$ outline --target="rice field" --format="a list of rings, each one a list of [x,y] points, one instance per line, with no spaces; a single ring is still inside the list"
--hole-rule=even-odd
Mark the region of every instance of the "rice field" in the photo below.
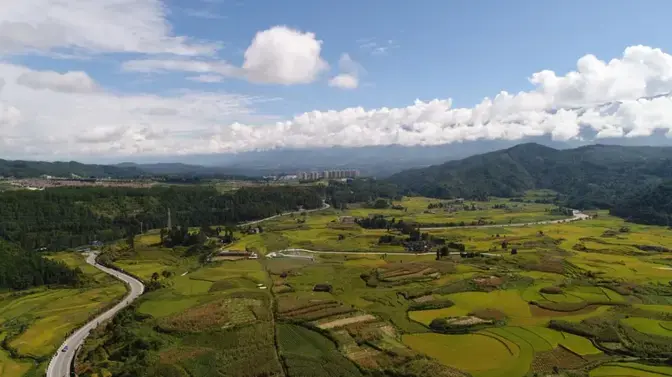
[[[479,377],[549,375],[556,369],[592,376],[668,376],[670,367],[613,362],[611,350],[664,359],[666,337],[672,337],[672,269],[672,258],[651,248],[672,245],[671,229],[628,224],[601,211],[595,219],[567,223],[505,228],[450,228],[431,230],[430,234],[465,245],[467,251],[489,253],[478,258],[404,254],[400,246],[378,245],[378,239],[389,231],[340,223],[340,216],[366,217],[373,213],[426,224],[466,221],[522,222],[553,219],[546,204],[510,203],[499,198],[487,203],[474,203],[476,210],[453,213],[427,209],[428,205],[439,201],[425,198],[407,198],[397,203],[407,210],[354,207],[344,211],[332,210],[277,218],[263,223],[264,233],[250,235],[236,234],[240,238],[227,248],[235,250],[254,250],[262,253],[261,259],[209,263],[203,266],[174,252],[150,246],[155,240],[148,236],[139,255],[120,260],[119,265],[145,278],[165,269],[175,274],[159,280],[164,286],[143,296],[137,310],[151,316],[143,331],[150,333],[155,325],[178,333],[170,333],[172,347],[157,351],[159,355],[171,355],[181,349],[196,353],[192,360],[171,362],[195,375],[245,373],[254,369],[254,356],[274,371],[281,362],[291,376],[331,375],[336,376],[394,373],[407,376]],[[291,247],[342,252],[314,255],[314,260],[264,258],[262,254]],[[457,316],[480,325],[451,333],[433,325],[434,320],[454,320]],[[244,347],[247,331],[263,340],[260,353]],[[348,253],[354,251],[401,252],[384,256]],[[268,334],[273,322],[278,348]],[[530,193],[530,198],[548,197],[554,193]],[[494,204],[511,204],[509,209],[492,209]],[[202,335],[209,332],[226,331],[214,337]],[[330,289],[314,290],[322,284]]]

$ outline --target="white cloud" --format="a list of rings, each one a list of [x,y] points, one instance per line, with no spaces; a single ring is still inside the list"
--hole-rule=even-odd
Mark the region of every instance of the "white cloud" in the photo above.
[[[71,0],[4,0],[0,6],[0,53],[23,53],[57,51],[64,49],[73,49],[99,53],[123,52],[138,53],[168,53],[189,56],[213,53],[219,48],[219,44],[192,41],[183,36],[174,36],[165,18],[166,10],[161,0],[97,0],[93,1]]]
[[[329,80],[329,86],[345,89],[354,89],[358,87],[359,83],[359,75],[365,71],[362,66],[351,58],[349,54],[344,53],[339,60],[339,68],[341,73]]]
[[[257,33],[252,42],[245,52],[243,67],[247,78],[253,82],[282,84],[286,85],[295,84],[304,84],[312,82],[324,71],[328,68],[328,64],[320,57],[322,41],[316,39],[315,34],[308,32],[304,33],[284,26],[276,26],[270,29]]]
[[[224,61],[206,61],[175,59],[145,59],[143,60],[131,60],[123,63],[122,68],[127,71],[142,72],[151,72],[178,71],[196,73],[214,73],[226,76],[234,76],[239,74],[240,69]]]
[[[329,80],[329,86],[336,87],[342,89],[354,89],[358,87],[359,81],[357,77],[353,75],[349,74],[340,74]]]
[[[18,83],[19,78],[42,74],[17,65],[0,63],[0,75],[6,82],[0,97],[0,141],[3,156],[43,157],[42,158],[85,155],[122,155],[140,153],[172,154],[185,150],[198,149],[212,133],[212,125],[233,123],[238,120],[250,123],[268,121],[268,117],[257,116],[251,106],[268,99],[217,92],[201,92],[183,91],[160,96],[151,94],[113,94],[102,89],[94,93],[85,93],[69,90],[39,90]]]
[[[204,75],[200,75],[192,77],[189,77],[188,80],[193,81],[205,83],[218,83],[223,81],[225,77],[217,75],[205,74]]]
[[[244,61],[242,67],[237,67],[227,62],[221,60],[147,59],[133,60],[125,62],[122,67],[125,71],[146,72],[157,72],[170,71],[217,74],[222,76],[243,78],[252,82],[261,83],[289,85],[310,83],[316,80],[329,66],[320,56],[322,42],[316,39],[313,33],[305,33],[282,26],[276,26],[267,30],[258,32],[244,54]]]
[[[533,136],[550,135],[557,140],[579,139],[586,130],[598,137],[630,137],[650,135],[657,130],[667,130],[672,137],[672,85],[672,56],[660,50],[644,46],[634,46],[626,49],[620,58],[605,63],[589,55],[578,60],[576,71],[561,75],[546,70],[531,75],[534,90],[513,94],[502,92],[470,108],[454,108],[450,99],[418,101],[405,107],[369,109],[357,107],[340,110],[306,112],[284,121],[270,121],[255,114],[254,106],[265,99],[221,93],[183,92],[162,96],[145,94],[123,95],[109,93],[101,89],[95,93],[37,90],[17,84],[18,77],[32,72],[25,67],[0,63],[0,75],[6,82],[0,94],[0,143],[4,155],[51,153],[58,156],[97,155],[217,153],[284,147],[302,147],[355,146],[396,144],[407,145],[430,145],[484,139],[519,139]],[[210,71],[193,69],[196,74],[208,75]]]
[[[34,89],[43,89],[64,92],[91,93],[97,91],[97,84],[84,72],[79,71],[69,72],[63,74],[51,71],[28,71],[20,75],[17,79],[18,84]]]

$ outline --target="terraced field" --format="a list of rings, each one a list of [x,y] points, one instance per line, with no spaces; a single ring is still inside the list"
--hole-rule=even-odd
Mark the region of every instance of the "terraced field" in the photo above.
[[[255,249],[264,253],[287,247],[315,246],[343,253],[313,255],[313,260],[285,257],[205,263],[181,256],[179,251],[144,245],[136,255],[127,255],[115,262],[146,277],[165,270],[173,273],[159,278],[160,287],[143,296],[125,327],[130,335],[150,339],[145,360],[114,352],[130,345],[110,338],[111,330],[92,339],[80,361],[89,371],[119,373],[125,368],[113,360],[139,363],[143,368],[131,371],[140,377],[210,375],[360,376],[365,375],[512,377],[556,375],[563,376],[671,376],[672,368],[660,361],[672,358],[672,259],[661,247],[672,244],[672,229],[631,225],[599,211],[597,218],[569,223],[509,228],[448,228],[430,232],[448,242],[461,243],[470,254],[352,254],[347,251],[393,250],[377,244],[378,237],[397,231],[363,229],[355,224],[341,224],[337,219],[346,213],[367,216],[369,209],[355,208],[344,213],[335,211],[283,217],[264,223],[264,233],[241,237],[231,248]],[[429,201],[416,198],[400,202],[418,219],[438,215],[425,212]],[[491,208],[489,218],[506,218],[505,214]],[[386,209],[379,212],[399,215],[399,210]]]
[[[80,267],[88,280],[85,287],[78,289],[37,289],[20,293],[22,294],[0,293],[0,338],[3,342],[0,352],[0,377],[18,377],[26,375],[40,375],[44,373],[48,359],[67,335],[78,326],[86,322],[88,318],[120,299],[126,292],[125,287],[119,282],[87,264],[82,254],[64,252],[52,255],[51,258],[61,260],[73,267]],[[16,357],[10,357],[9,348],[15,353]]]

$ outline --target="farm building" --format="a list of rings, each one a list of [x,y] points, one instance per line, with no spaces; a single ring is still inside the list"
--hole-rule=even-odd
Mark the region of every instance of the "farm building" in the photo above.
[[[329,284],[317,284],[313,287],[313,291],[316,292],[327,292],[331,293],[332,291],[332,286]]]

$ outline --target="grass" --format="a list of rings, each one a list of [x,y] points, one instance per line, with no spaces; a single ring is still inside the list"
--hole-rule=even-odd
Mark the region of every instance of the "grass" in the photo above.
[[[489,207],[508,202],[500,199],[474,205],[488,208],[472,211],[425,213],[428,204],[439,201],[422,198],[407,198],[398,203],[408,210],[354,208],[343,211],[331,210],[279,218],[263,223],[264,234],[244,235],[227,249],[252,249],[262,253],[293,247],[344,252],[315,255],[315,260],[267,259],[218,262],[202,266],[178,252],[150,246],[156,240],[146,234],[137,253],[118,262],[145,278],[165,269],[176,274],[160,280],[164,287],[143,296],[137,311],[153,316],[142,326],[144,335],[166,337],[158,350],[150,351],[151,357],[163,360],[177,376],[194,376],[274,374],[282,364],[290,376],[329,375],[337,376],[358,375],[349,359],[366,372],[383,374],[385,369],[413,375],[457,376],[456,367],[476,377],[523,376],[532,373],[550,373],[551,367],[574,368],[604,356],[588,338],[547,328],[552,319],[572,322],[620,319],[623,324],[652,337],[664,335],[672,309],[669,284],[672,272],[659,268],[672,265],[666,254],[641,251],[637,245],[672,245],[672,231],[665,228],[634,225],[600,212],[597,219],[568,223],[505,228],[450,228],[430,231],[434,235],[465,244],[468,251],[495,252],[502,257],[464,259],[454,255],[435,262],[435,256],[347,254],[351,251],[400,251],[400,247],[378,246],[377,241],[387,230],[366,230],[356,225],[339,223],[338,216],[367,216],[372,213],[428,224],[462,219],[466,222],[481,216],[495,222],[524,221],[549,218],[548,205],[524,203],[508,210]],[[449,335],[431,333],[427,325],[437,317],[463,316],[475,312],[487,314],[496,310],[506,317],[503,323],[471,334]],[[623,375],[643,375],[661,372],[643,364],[609,364],[596,368],[590,376]],[[328,336],[292,323],[301,321],[321,324],[355,316],[370,316],[368,322],[342,324],[326,331]],[[455,305],[443,309],[408,311],[417,300],[451,300]],[[435,280],[397,279],[398,271],[414,272],[427,270],[441,273]],[[410,359],[444,366],[443,375],[435,369],[401,367]],[[555,193],[538,192],[527,195],[525,201],[549,198]],[[332,285],[332,292],[313,292],[314,285],[323,283]],[[501,248],[503,240],[520,251],[516,256]],[[274,302],[275,330],[267,316],[271,313]],[[156,335],[155,326],[172,331]],[[266,290],[257,289],[258,282],[270,287]],[[272,343],[275,331],[278,355]],[[482,281],[500,281],[488,285]]]
[[[616,376],[631,377],[653,377],[672,376],[672,367],[652,366],[634,363],[610,363],[598,367],[590,372],[589,377],[612,377]]]
[[[624,324],[631,327],[640,332],[647,334],[658,335],[663,336],[672,337],[672,321],[661,321],[652,319],[637,317],[624,318],[626,319],[621,320]]]
[[[277,326],[278,347],[289,377],[301,377],[324,376],[334,377],[361,376],[361,372],[351,362],[338,352],[335,345],[331,340],[316,332],[299,326],[288,324],[281,324]]]
[[[67,333],[78,325],[86,321],[90,316],[110,303],[119,299],[125,294],[125,288],[119,284],[104,288],[88,289],[60,289],[38,294],[34,297],[27,296],[14,300],[0,308],[0,316],[6,320],[24,316],[29,318],[30,326],[20,335],[10,342],[10,346],[15,347],[20,354],[40,357],[48,355],[65,339]]]
[[[521,374],[515,374],[515,369],[521,369],[519,360],[520,350],[515,344],[503,339],[481,334],[459,335],[446,335],[429,333],[421,334],[404,335],[402,339],[403,343],[412,349],[429,356],[446,365],[466,371],[477,377],[493,376],[492,371],[496,371],[500,374],[513,377]],[[487,350],[487,357],[483,357],[483,350]]]
[[[50,288],[39,288],[17,293],[0,293],[0,340],[10,336],[7,344],[16,350],[21,357],[48,359],[66,337],[68,333],[113,302],[119,300],[126,292],[124,285],[94,267],[87,264],[82,254],[69,252],[49,254],[49,258],[62,261],[72,267],[79,267],[86,276],[86,286],[78,289]],[[43,362],[37,363],[27,358],[12,359],[4,349],[0,349],[0,376],[7,377],[37,376],[43,374],[47,363]]]
[[[33,363],[28,361],[24,361],[12,359],[6,351],[0,349],[0,376],[5,377],[19,377],[23,376],[33,367]]]

